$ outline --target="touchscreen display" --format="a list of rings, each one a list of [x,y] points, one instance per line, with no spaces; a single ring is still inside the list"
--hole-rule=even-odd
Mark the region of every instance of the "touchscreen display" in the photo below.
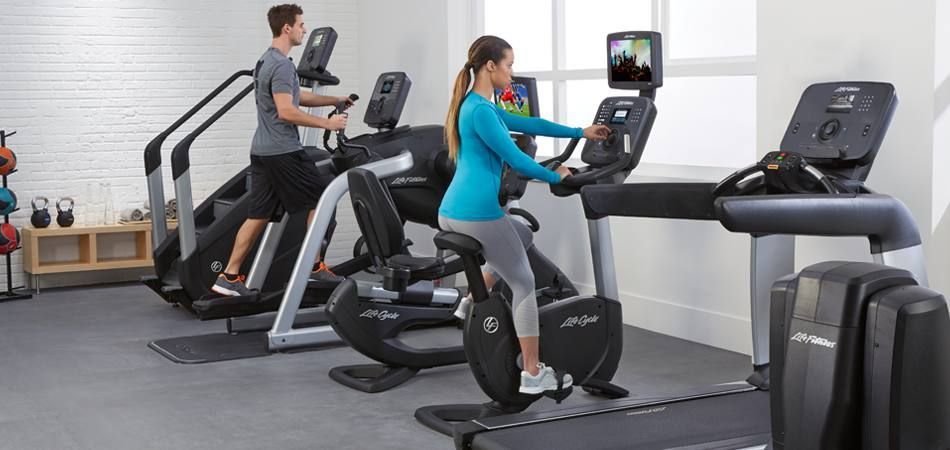
[[[531,109],[534,105],[530,105],[528,88],[524,83],[512,82],[504,89],[495,89],[495,103],[508,112],[526,117],[532,117]]]
[[[610,41],[610,53],[611,79],[616,82],[653,82],[653,76],[651,64],[651,38],[636,38],[634,39],[614,40]]]
[[[614,112],[610,121],[610,123],[615,124],[624,124],[629,113],[631,109],[616,109]]]

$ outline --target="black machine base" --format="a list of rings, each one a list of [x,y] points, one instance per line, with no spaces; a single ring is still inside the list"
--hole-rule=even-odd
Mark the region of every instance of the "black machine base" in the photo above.
[[[227,321],[227,333],[232,334],[236,334],[257,331],[266,331],[270,330],[275,322],[277,314],[276,312],[268,312],[251,316],[229,317]],[[324,308],[320,307],[300,309],[294,319],[292,328],[305,328],[328,325]]]
[[[391,389],[404,383],[413,377],[420,370],[406,367],[397,367],[380,364],[365,364],[334,367],[329,372],[329,377],[343,385],[367,393],[376,393]]]
[[[268,349],[266,331],[235,334],[220,333],[182,337],[151,341],[148,346],[171,361],[182,364],[198,364],[230,360],[253,358],[267,356],[274,353]],[[316,345],[309,347],[294,348],[291,352],[295,353],[342,345],[342,341],[328,344]]]
[[[745,381],[751,385],[754,386],[763,391],[768,391],[770,388],[770,379],[769,364],[763,364],[754,366],[754,372]]]
[[[450,437],[456,435],[456,427],[477,419],[502,415],[520,413],[534,401],[519,405],[506,406],[494,401],[482,404],[457,404],[425,406],[417,409],[414,414],[415,418],[421,423],[432,430]],[[553,399],[559,404],[573,393],[573,385],[559,390],[547,392],[541,395]]]
[[[191,308],[200,320],[211,320],[254,315],[278,310],[282,301],[283,291],[268,293],[234,297],[215,294],[208,295],[192,303]],[[339,282],[309,280],[300,308],[314,307],[324,304]]]
[[[629,396],[629,391],[626,389],[609,382],[597,379],[589,379],[582,387],[584,391],[590,394],[612,399],[623,398]],[[556,397],[552,397],[559,403]]]
[[[204,335],[173,338],[153,341],[149,343],[149,347],[174,362],[182,364],[196,364],[259,357],[271,354],[267,347],[267,332],[254,332],[235,335],[221,333]]]
[[[15,290],[5,292],[0,292],[0,302],[14,301],[30,299],[34,296],[31,294],[18,292]]]
[[[500,409],[498,404],[492,402],[483,404],[456,404],[425,406],[416,410],[414,416],[419,422],[436,432],[450,437],[454,435],[456,424],[464,423],[481,418],[521,412],[522,408]]]

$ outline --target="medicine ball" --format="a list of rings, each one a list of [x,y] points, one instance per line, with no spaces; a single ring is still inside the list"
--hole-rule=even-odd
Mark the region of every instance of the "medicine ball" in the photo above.
[[[20,234],[14,225],[8,223],[0,224],[0,254],[6,254],[15,251],[19,246],[20,238]]]
[[[15,169],[16,165],[16,157],[13,151],[6,147],[0,147],[0,175],[8,175]]]
[[[11,214],[16,208],[17,204],[17,199],[15,194],[9,189],[0,187],[0,216],[7,215]]]

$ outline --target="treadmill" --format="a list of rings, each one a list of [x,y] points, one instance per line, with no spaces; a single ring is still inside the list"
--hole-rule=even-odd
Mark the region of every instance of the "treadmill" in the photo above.
[[[769,379],[769,352],[770,308],[776,294],[775,280],[794,271],[794,235],[867,236],[874,262],[904,269],[911,281],[926,287],[923,252],[917,226],[907,207],[891,196],[875,193],[864,184],[898,103],[894,87],[889,83],[861,82],[816,83],[805,90],[789,124],[779,151],[770,152],[759,162],[736,172],[719,183],[654,183],[586,186],[581,193],[587,219],[617,216],[720,221],[727,230],[752,234],[752,316],[754,372],[746,381],[703,388],[673,396],[638,397],[554,411],[483,418],[457,425],[454,434],[457,447],[488,449],[540,447],[559,448],[665,448],[685,449],[766,448],[775,425],[770,422],[770,382],[780,377],[780,369]],[[773,353],[782,351],[784,342],[772,346]],[[782,362],[778,353],[774,366]]]

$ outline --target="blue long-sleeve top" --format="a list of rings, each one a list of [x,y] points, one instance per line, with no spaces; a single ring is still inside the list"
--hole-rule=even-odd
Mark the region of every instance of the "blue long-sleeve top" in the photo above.
[[[469,92],[462,103],[458,119],[460,142],[455,174],[440,205],[439,214],[451,219],[470,221],[488,221],[503,217],[504,213],[497,201],[501,182],[503,163],[507,163],[512,169],[526,176],[553,184],[560,182],[560,175],[540,165],[516,146],[509,135],[510,131],[534,135],[568,138],[581,138],[584,131],[580,128],[571,128],[542,119],[524,117],[509,113],[475,92]]]

